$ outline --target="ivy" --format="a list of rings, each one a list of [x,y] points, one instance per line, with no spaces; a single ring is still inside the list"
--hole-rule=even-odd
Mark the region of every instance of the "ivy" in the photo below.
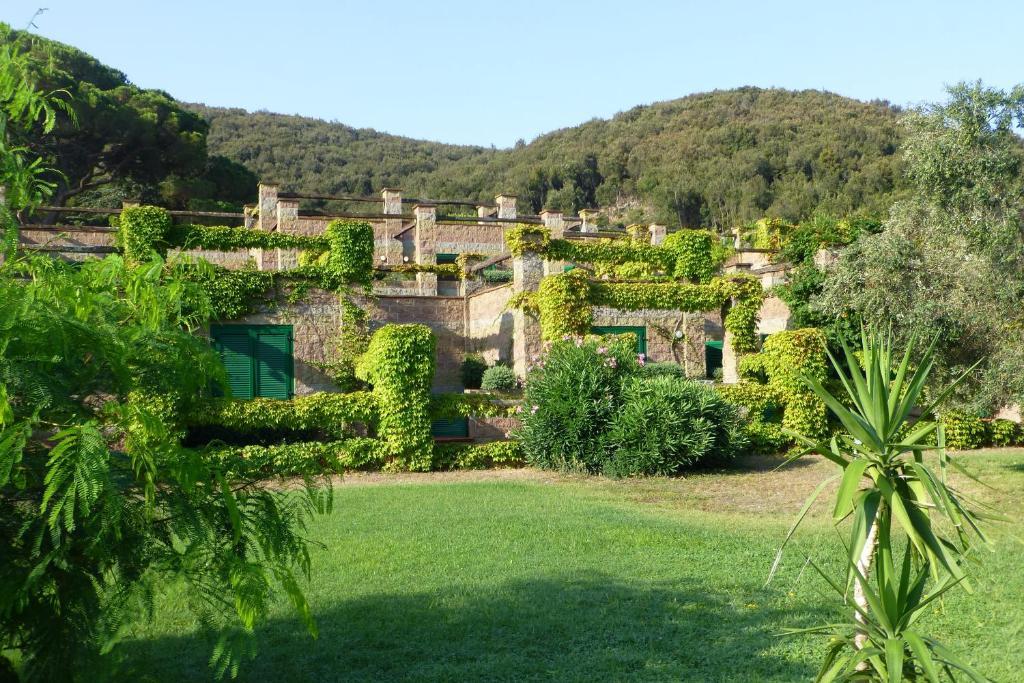
[[[284,476],[322,472],[342,473],[350,470],[378,468],[385,464],[388,456],[384,444],[375,438],[355,437],[331,442],[299,442],[269,446],[251,445],[240,447],[211,448],[205,451],[205,457],[233,473],[250,476]]]
[[[318,251],[329,249],[331,244],[325,235],[301,235],[272,232],[249,228],[218,226],[188,225],[179,225],[172,228],[168,236],[168,241],[172,246],[222,251],[231,251],[249,248],[279,249],[300,249]]]
[[[431,385],[434,373],[436,339],[428,326],[417,324],[387,324],[373,334],[366,353],[360,358],[355,375],[373,385],[373,393],[377,401],[379,417],[378,421],[380,438],[384,441],[388,454],[395,458],[389,466],[400,469],[425,470],[430,468],[432,449],[431,423],[429,411]]]
[[[589,332],[592,320],[592,305],[590,295],[590,283],[585,272],[578,269],[557,275],[545,277],[541,281],[536,299],[543,339],[554,340],[566,335],[581,335]]]
[[[343,436],[350,433],[355,423],[371,426],[377,422],[377,406],[375,397],[369,392],[357,391],[346,393],[320,392],[288,400],[257,398],[249,400],[217,399],[208,400],[197,406],[184,420],[190,426],[221,426],[238,432],[249,433],[264,430],[306,430],[317,429],[336,436]]]
[[[514,408],[501,404],[497,396],[489,393],[476,393],[472,394],[436,394],[430,397],[429,411],[432,419],[445,419],[474,416],[479,417],[505,417],[514,415]]]
[[[550,233],[548,229],[543,227],[524,224],[520,224],[505,232],[505,241],[512,256],[520,256],[526,253],[546,254],[551,243]]]
[[[518,467],[524,464],[525,458],[520,445],[518,441],[495,441],[490,443],[472,444],[439,444],[435,446],[432,464],[432,469],[437,470],[466,469],[481,469],[497,467]]]
[[[667,236],[662,244],[662,250],[670,253],[673,257],[674,266],[672,272],[676,278],[702,283],[710,281],[718,266],[714,257],[714,246],[716,239],[710,232],[701,230],[681,230]]]
[[[725,276],[720,279],[728,307],[723,318],[723,327],[732,334],[733,349],[739,353],[748,353],[756,350],[758,339],[756,331],[760,310],[765,298],[765,292],[759,280],[755,276],[740,273]]]
[[[171,230],[172,223],[170,214],[164,209],[151,206],[133,206],[124,208],[121,213],[120,224],[116,239],[118,245],[122,248],[124,257],[127,262],[135,264],[148,261],[154,250],[162,255],[166,253],[166,239]]]
[[[672,272],[675,262],[675,254],[668,250],[642,242],[606,239],[582,241],[558,239],[550,239],[545,254],[549,259],[567,261],[575,263],[604,263],[611,264],[644,263],[668,273]]]
[[[327,266],[338,280],[348,283],[359,284],[368,287],[372,283],[374,242],[373,231],[369,223],[337,220],[329,223],[323,236],[328,240],[330,247]]]
[[[760,355],[763,359],[763,366],[769,385],[781,399],[784,406],[782,425],[787,429],[816,438],[824,436],[827,430],[825,403],[807,386],[804,377],[810,377],[822,382],[826,379],[826,340],[822,331],[814,327],[780,332],[767,337]]]

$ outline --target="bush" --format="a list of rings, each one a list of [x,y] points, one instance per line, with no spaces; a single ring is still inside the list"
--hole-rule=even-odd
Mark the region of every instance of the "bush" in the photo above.
[[[980,417],[951,410],[940,417],[945,428],[946,442],[947,447],[954,450],[972,450],[986,446],[987,432],[985,423]]]
[[[710,387],[677,377],[635,377],[625,384],[622,393],[622,404],[611,425],[606,441],[613,455],[604,469],[611,476],[672,475],[694,465],[728,461],[745,449],[748,443],[743,424],[736,408]]]
[[[494,467],[515,467],[523,465],[523,456],[520,444],[514,441],[496,441],[487,443],[473,444],[435,444],[432,470],[471,469],[482,469]]]
[[[388,466],[401,469],[428,470],[431,462],[433,443],[429,410],[431,386],[434,374],[436,341],[429,327],[419,324],[387,324],[378,330],[371,339],[367,351],[360,359],[357,369],[357,377],[372,384],[379,415],[378,422],[379,436],[386,444],[389,454],[396,458]]]
[[[993,419],[989,426],[991,445],[998,447],[1003,447],[1017,445],[1021,439],[1021,434],[1020,425],[1010,420],[1004,419]]]
[[[522,416],[523,426],[517,431],[527,462],[540,467],[601,472],[608,458],[605,443],[605,434],[619,406],[619,396],[623,381],[639,372],[639,366],[633,348],[622,340],[610,341],[576,338],[554,342],[527,377]]]
[[[646,377],[657,377],[664,376],[681,378],[685,378],[685,371],[684,367],[674,362],[649,362],[644,365],[640,373]]]
[[[162,254],[166,250],[163,241],[171,230],[172,222],[170,214],[163,208],[151,206],[133,206],[122,209],[120,220],[120,228],[116,235],[117,244],[122,248],[125,260],[130,263],[140,263],[150,259],[154,251]]]
[[[460,373],[463,386],[468,389],[477,389],[481,388],[481,382],[484,374],[487,369],[487,364],[483,357],[476,353],[472,354],[467,354],[462,362],[460,369]]]
[[[494,366],[486,370],[483,375],[481,388],[488,391],[507,392],[514,391],[518,385],[518,379],[515,373],[511,368],[504,366]]]

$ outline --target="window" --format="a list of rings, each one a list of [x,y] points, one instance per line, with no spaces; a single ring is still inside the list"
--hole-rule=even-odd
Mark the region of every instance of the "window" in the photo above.
[[[646,354],[647,350],[646,341],[646,328],[642,326],[595,326],[591,328],[591,334],[608,335],[618,335],[631,333],[637,336],[637,341],[636,352]]]
[[[248,399],[256,397],[287,399],[293,396],[293,348],[292,327],[288,325],[213,325],[211,329],[211,336],[215,350],[219,352],[227,373],[228,383],[233,398]]]

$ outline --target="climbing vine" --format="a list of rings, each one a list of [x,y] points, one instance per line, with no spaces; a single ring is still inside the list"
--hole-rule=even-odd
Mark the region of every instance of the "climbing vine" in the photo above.
[[[347,283],[359,284],[369,287],[373,278],[373,262],[374,240],[372,227],[368,223],[336,220],[329,224],[324,234],[330,246],[327,266],[338,279]]]
[[[377,400],[379,435],[393,460],[389,466],[396,469],[427,470],[431,467],[432,447],[430,409],[430,391],[434,372],[436,339],[428,326],[417,324],[387,324],[372,335],[366,352],[360,359],[356,368],[356,375],[373,386],[373,394]]]
[[[122,209],[120,223],[116,239],[117,243],[122,249],[125,260],[130,263],[138,263],[148,260],[153,251],[164,254],[167,246],[166,239],[171,229],[171,216],[165,209],[151,206],[133,206]]]

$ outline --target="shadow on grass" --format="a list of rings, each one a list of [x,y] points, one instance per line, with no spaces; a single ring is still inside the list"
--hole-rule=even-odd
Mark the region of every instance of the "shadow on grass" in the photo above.
[[[259,655],[243,668],[241,681],[586,681],[596,680],[783,681],[808,680],[815,674],[811,667],[768,650],[778,644],[779,625],[798,627],[820,619],[809,610],[793,613],[750,605],[735,605],[710,591],[657,586],[642,589],[590,575],[586,578],[540,579],[496,584],[488,594],[468,593],[458,587],[426,594],[374,595],[345,601],[327,609],[314,609],[321,634],[314,642],[295,620],[276,620],[259,628]],[[205,664],[212,640],[197,635],[137,641],[124,645],[133,668],[145,670],[155,680],[180,682],[210,678]]]

